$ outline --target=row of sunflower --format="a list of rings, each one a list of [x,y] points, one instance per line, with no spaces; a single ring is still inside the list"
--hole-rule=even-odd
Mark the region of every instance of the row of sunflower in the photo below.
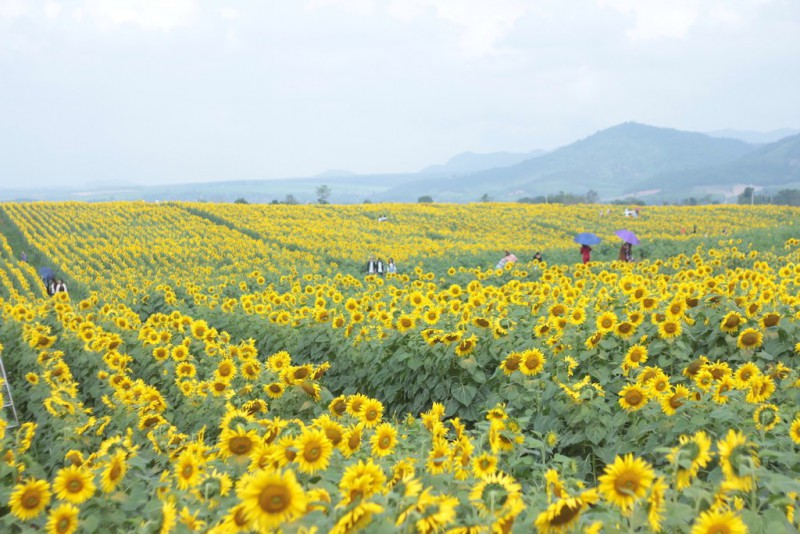
[[[93,517],[110,526],[125,500],[152,531],[167,514],[184,528],[233,530],[222,514],[245,502],[246,471],[278,473],[258,488],[259,508],[237,509],[239,527],[268,530],[280,521],[284,530],[369,527],[429,531],[466,528],[558,531],[636,528],[671,531],[752,526],[788,529],[793,520],[797,468],[796,371],[798,245],[787,241],[784,255],[741,250],[730,240],[711,250],[650,262],[577,266],[520,265],[500,271],[458,267],[437,274],[419,267],[406,274],[384,278],[269,269],[207,273],[150,286],[152,291],[108,291],[100,279],[89,297],[71,304],[63,295],[46,302],[15,298],[5,303],[1,335],[13,375],[32,384],[18,402],[28,424],[14,435],[19,447],[5,456],[20,499],[40,492],[21,483],[29,475],[53,490],[58,467],[51,458],[93,467],[97,486],[105,472],[127,471],[125,491],[108,502],[96,491],[80,507],[83,528],[93,530]],[[267,509],[266,486],[297,497],[292,513],[275,500],[275,515],[252,519]],[[381,480],[382,491],[346,486],[345,474],[361,462],[361,478]],[[416,491],[392,496],[406,486],[395,480],[401,460],[413,464]],[[163,294],[164,313],[137,314],[137,300]],[[150,266],[131,255],[118,278],[134,281]],[[66,264],[81,263],[81,244],[62,253]],[[29,523],[41,526],[56,506],[48,502]],[[118,442],[125,451],[113,466],[105,456]],[[198,487],[208,490],[200,500],[175,500]],[[329,389],[346,394],[336,398],[318,382],[323,372]],[[331,448],[310,434],[322,430]],[[217,244],[187,237],[195,247]],[[22,529],[17,514],[3,520]],[[630,507],[620,495],[637,494]],[[268,449],[254,467],[253,454]],[[152,488],[168,488],[154,500]],[[211,469],[221,475],[204,482]]]
[[[657,531],[742,532],[755,521],[784,528],[794,522],[794,494],[775,494],[776,488],[798,489],[792,479],[764,468],[762,458],[769,459],[745,433],[731,429],[715,441],[703,431],[684,436],[668,450],[652,449],[642,456],[619,455],[598,470],[596,478],[577,477],[576,459],[554,453],[558,436],[536,437],[501,404],[487,411],[484,420],[468,428],[456,417],[445,418],[446,408],[437,402],[417,417],[387,420],[382,402],[358,393],[333,397],[319,383],[328,366],[296,365],[285,351],[261,358],[251,339],[233,343],[228,333],[179,312],[152,316],[145,323],[120,322],[130,311],[98,301],[80,313],[61,295],[52,301],[3,306],[5,355],[12,351],[27,369],[28,390],[15,388],[21,415],[30,420],[14,431],[1,424],[3,495],[9,511],[1,520],[10,532],[42,527],[51,532],[133,530],[169,532],[175,530],[232,532],[397,530],[421,532],[526,531],[535,528],[542,532],[645,530]]]

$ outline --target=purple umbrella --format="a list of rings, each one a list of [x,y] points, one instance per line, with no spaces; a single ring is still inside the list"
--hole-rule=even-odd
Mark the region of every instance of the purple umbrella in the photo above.
[[[632,231],[624,229],[616,230],[615,234],[625,242],[634,245],[638,245],[641,243],[637,237]]]

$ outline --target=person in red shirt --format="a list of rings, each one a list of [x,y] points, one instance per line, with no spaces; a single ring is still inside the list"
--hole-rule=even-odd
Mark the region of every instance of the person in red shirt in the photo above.
[[[590,246],[586,245],[582,245],[580,251],[583,261],[584,264],[588,263],[590,260],[591,253],[592,249]]]

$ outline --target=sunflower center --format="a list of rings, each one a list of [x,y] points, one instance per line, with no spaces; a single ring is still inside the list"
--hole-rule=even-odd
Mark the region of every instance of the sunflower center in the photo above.
[[[237,526],[245,526],[248,522],[242,508],[239,508],[235,513],[233,519]]]
[[[31,489],[25,492],[21,501],[24,508],[29,509],[34,509],[38,507],[40,503],[41,499],[40,493],[36,490]]]
[[[774,326],[778,324],[779,318],[776,314],[770,314],[764,317],[764,324],[766,327],[770,327]]]
[[[753,333],[749,332],[742,336],[742,344],[746,346],[752,346],[756,344],[757,342],[757,335]]]
[[[643,400],[643,395],[638,391],[634,390],[626,393],[625,395],[625,399],[627,403],[633,406],[639,405]]]
[[[306,460],[311,462],[315,461],[319,459],[321,455],[321,450],[318,446],[314,446],[309,449],[305,450],[303,455]]]
[[[187,479],[191,477],[194,471],[194,469],[193,465],[189,464],[184,466],[182,470],[181,475],[184,479]]]
[[[391,444],[391,437],[389,436],[383,436],[379,441],[379,445],[381,449],[385,449],[389,447]]]
[[[283,485],[273,484],[267,484],[261,491],[258,498],[259,506],[267,513],[275,514],[287,509],[290,503],[290,497],[287,493],[287,489]]]
[[[508,359],[506,363],[506,367],[511,370],[517,370],[519,367],[519,361],[520,361],[518,356],[513,356]]]
[[[727,319],[724,325],[727,328],[733,328],[737,326],[738,326],[739,322],[740,322],[738,317],[734,316],[732,316]]]
[[[56,525],[56,532],[60,533],[68,531],[71,524],[70,518],[65,517],[61,517],[58,521]]]
[[[365,416],[368,421],[372,421],[376,419],[378,414],[376,409],[370,409],[366,414]]]
[[[678,408],[684,404],[683,397],[681,394],[676,394],[671,397],[669,401],[670,406],[674,409]]]
[[[252,448],[252,442],[250,438],[246,436],[236,436],[230,440],[229,448],[234,454],[238,455],[242,455],[248,453]]]
[[[67,484],[67,490],[71,493],[77,493],[82,490],[84,486],[82,481],[78,479],[71,479]]]
[[[630,474],[623,474],[614,481],[614,486],[617,493],[623,495],[633,495],[638,487],[638,483],[636,479]]]
[[[114,465],[109,472],[109,477],[112,481],[116,479],[120,476],[121,472],[121,467],[118,465]]]
[[[581,510],[581,506],[577,506],[563,505],[559,510],[557,514],[549,521],[552,526],[559,526],[568,524],[578,515]]]

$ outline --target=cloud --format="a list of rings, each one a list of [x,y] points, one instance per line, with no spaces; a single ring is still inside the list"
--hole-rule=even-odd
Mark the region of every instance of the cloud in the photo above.
[[[218,10],[220,17],[227,20],[235,20],[239,18],[240,14],[239,10],[234,8],[227,7],[223,7]]]
[[[47,19],[54,19],[58,17],[62,9],[62,5],[56,2],[48,1],[44,3],[43,10],[44,14]]]
[[[24,0],[0,0],[0,19],[14,19],[23,15],[27,12],[28,3]]]
[[[110,30],[117,26],[124,25],[133,25],[147,31],[161,31],[166,32],[176,28],[189,25],[192,21],[198,10],[195,0],[86,0],[81,11],[81,18],[87,17],[93,20],[101,29]]]
[[[636,25],[625,33],[633,41],[643,41],[661,38],[683,38],[698,19],[700,0],[651,0],[644,2],[637,0],[596,0],[598,6],[614,9],[626,15],[633,15]]]
[[[337,7],[361,16],[372,15],[375,11],[375,4],[374,0],[310,0],[304,4],[307,10],[314,11],[329,7]]]

